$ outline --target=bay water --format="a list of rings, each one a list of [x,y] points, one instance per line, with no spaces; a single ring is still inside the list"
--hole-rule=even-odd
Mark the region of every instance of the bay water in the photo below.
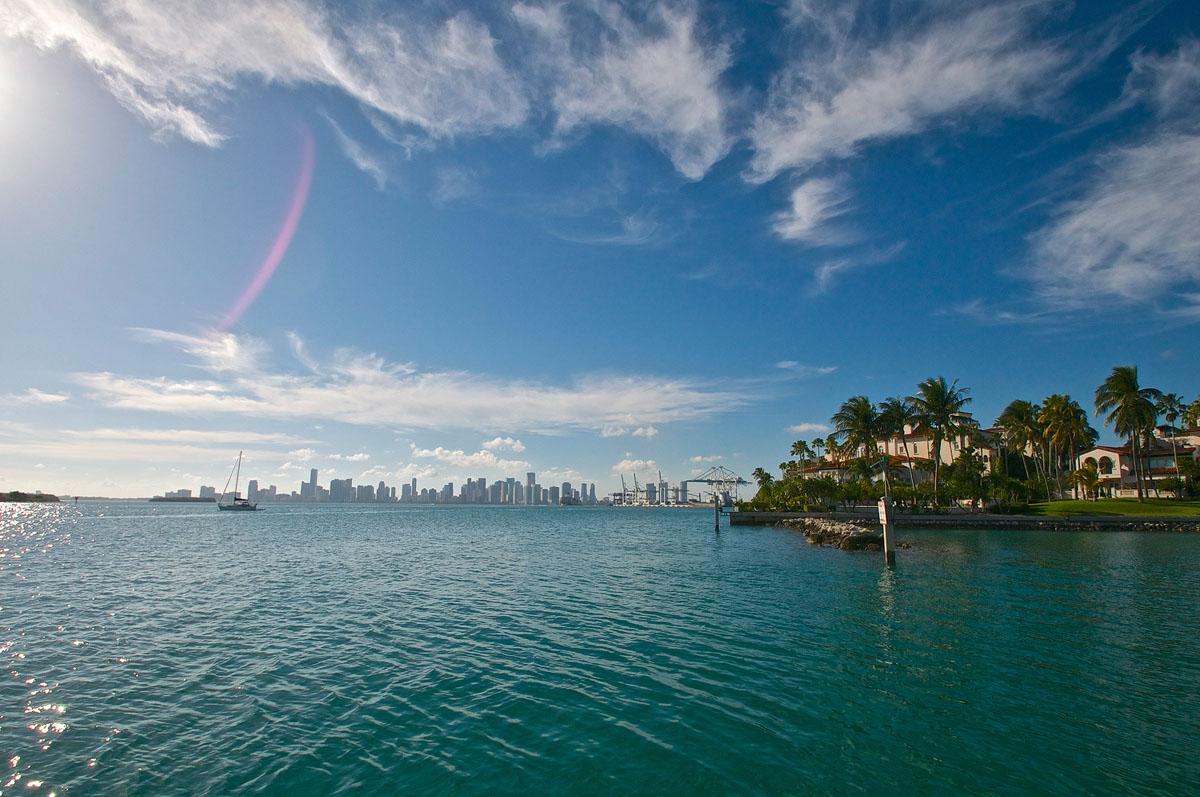
[[[993,793],[1002,794],[1188,794],[1200,787],[1200,535],[1134,533],[912,532],[891,571],[880,554],[813,547],[795,530],[712,526],[712,510],[438,506],[274,505],[258,513],[218,513],[213,505],[114,503],[0,506],[0,793],[31,795],[470,793],[625,794]]]

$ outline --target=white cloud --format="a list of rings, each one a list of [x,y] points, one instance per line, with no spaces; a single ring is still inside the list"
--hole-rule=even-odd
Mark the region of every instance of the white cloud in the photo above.
[[[1152,303],[1169,312],[1192,315],[1200,309],[1194,297],[1200,286],[1200,166],[1200,43],[1189,39],[1173,56],[1134,55],[1133,69],[1120,105],[1144,101],[1156,111],[1156,118],[1139,141],[1104,151],[1077,198],[1062,204],[1044,228],[1033,236],[1033,263],[1029,275],[1042,298],[1059,307],[1092,307],[1097,302]]]
[[[301,462],[307,462],[313,459],[317,453],[313,448],[302,448],[297,450],[289,451],[288,456]]]
[[[486,468],[509,472],[521,470],[527,471],[531,469],[530,463],[523,461],[498,458],[492,451],[484,450],[469,454],[461,450],[450,450],[440,446],[434,449],[424,449],[414,446],[412,448],[412,457],[420,459],[430,458],[460,467],[473,469]]]
[[[755,150],[748,177],[756,182],[770,179],[786,169],[807,169],[830,158],[849,158],[869,144],[910,135],[983,111],[1035,112],[1046,97],[1061,89],[1070,55],[1056,43],[1030,40],[1031,26],[1053,5],[1006,3],[972,9],[954,18],[928,22],[927,14],[915,13],[908,24],[899,21],[900,14],[890,15],[887,26],[874,32],[843,4],[805,3],[792,6],[798,41],[794,57],[771,86],[767,108],[756,117],[749,137]]]
[[[616,3],[596,2],[579,7],[518,5],[512,10],[517,20],[535,37],[529,51],[551,83],[551,102],[557,114],[556,128],[563,133],[587,124],[611,124],[628,128],[647,137],[670,157],[676,169],[688,179],[698,180],[728,152],[732,140],[726,129],[725,104],[719,85],[720,76],[731,63],[729,48],[723,44],[701,41],[696,9],[687,3],[651,9],[643,21],[637,22]]]
[[[447,167],[438,171],[434,197],[440,204],[447,204],[479,193],[481,189],[479,176],[475,172],[459,167]]]
[[[626,458],[612,467],[612,473],[623,474],[632,472],[639,474],[646,472],[655,472],[659,469],[655,460],[632,459]]]
[[[489,451],[508,450],[518,453],[525,451],[526,447],[520,440],[509,437],[498,437],[495,438],[482,444],[482,448]]]
[[[246,85],[327,86],[357,101],[382,138],[410,150],[434,140],[520,128],[530,120],[532,108],[552,107],[558,137],[591,124],[618,125],[652,141],[687,179],[698,179],[731,148],[719,78],[731,62],[728,46],[705,40],[696,8],[688,1],[640,14],[627,13],[621,3],[600,0],[564,7],[517,4],[508,15],[494,16],[490,10],[446,12],[441,4],[323,4],[313,0],[109,0],[100,4],[60,0],[10,0],[0,7],[0,35],[24,38],[43,50],[68,50],[96,72],[114,97],[161,135],[177,136],[207,146],[219,146],[229,134],[222,129],[222,103]],[[389,177],[383,160],[335,125],[341,149],[382,187]],[[461,193],[447,184],[443,201]],[[492,15],[493,28],[480,20]]]
[[[25,393],[0,396],[0,404],[58,404],[68,400],[69,396],[65,394],[49,393],[30,387]]]
[[[255,372],[261,367],[259,359],[266,349],[261,341],[248,336],[240,337],[232,333],[215,331],[205,335],[190,335],[161,330],[132,327],[130,331],[138,340],[167,343],[175,346],[198,361],[201,368],[217,373],[226,372]],[[298,341],[297,337],[292,344],[295,351]]]
[[[822,423],[807,422],[788,427],[787,431],[794,433],[813,433],[826,434],[832,431],[831,427]]]
[[[367,107],[434,137],[515,127],[523,122],[530,106],[518,79],[502,64],[491,31],[466,12],[438,21],[422,20],[407,8],[347,7],[334,12],[300,0],[211,0],[207,2],[155,2],[120,0],[82,6],[62,0],[12,0],[0,13],[0,33],[27,38],[42,49],[69,48],[100,75],[116,98],[158,130],[211,146],[225,138],[208,117],[214,104],[243,82],[326,85],[339,89]]]
[[[415,463],[410,463],[400,467],[392,474],[382,474],[385,478],[389,475],[393,476],[398,479],[405,481],[415,478],[419,480],[423,479],[436,477],[440,475],[438,469],[434,466]]]
[[[549,485],[566,481],[574,483],[578,483],[584,480],[581,474],[573,469],[565,469],[551,468],[544,471],[538,472],[538,483]]]
[[[338,454],[333,454],[329,455],[328,459],[350,462],[364,462],[370,460],[370,455],[364,452],[360,452],[353,454],[346,455]]]
[[[785,360],[777,363],[776,368],[787,371],[799,377],[804,378],[823,376],[830,374],[837,370],[837,366],[813,366],[790,360]]]
[[[335,132],[341,151],[358,169],[372,178],[380,190],[385,188],[389,179],[388,170],[382,158],[369,152],[361,143],[350,137],[332,117],[326,115],[327,120]]]
[[[774,215],[773,229],[781,238],[816,245],[843,244],[849,240],[846,232],[831,228],[830,221],[847,211],[848,193],[840,181],[826,178],[812,178],[800,184],[793,190],[789,209]]]
[[[631,433],[633,437],[639,437],[652,438],[658,435],[658,429],[653,426],[649,426],[645,427],[640,427],[636,429]]]
[[[601,432],[601,437],[618,437],[627,435],[630,431],[622,426],[610,424],[607,424],[602,427]]]
[[[692,456],[689,461],[695,463],[715,463],[724,460],[724,457],[720,455],[714,455],[710,456]]]
[[[302,375],[272,371],[264,362],[249,372],[218,372],[209,380],[169,379],[165,377],[124,376],[108,372],[76,374],[75,378],[94,399],[108,406],[184,415],[238,414],[249,417],[287,419],[324,419],[360,425],[434,429],[453,428],[549,431],[599,429],[627,424],[631,418],[644,425],[705,418],[749,402],[748,395],[718,390],[687,380],[639,376],[584,377],[567,386],[504,380],[461,372],[415,372],[410,365],[388,363],[376,355],[343,350],[316,372]],[[211,350],[194,345],[196,338],[159,332],[152,338],[174,342],[209,368]],[[223,362],[227,348],[241,348],[237,341],[221,349],[216,361]]]
[[[1163,134],[1142,145],[1112,150],[1102,158],[1100,172],[1081,198],[1065,205],[1049,225],[1034,237],[1036,266],[1030,276],[1046,298],[1078,307],[1094,299],[1140,302],[1196,288],[1200,281],[1200,190],[1200,135]]]
[[[121,429],[107,428],[80,430],[64,430],[63,435],[73,438],[105,440],[126,440],[171,442],[230,443],[240,444],[267,443],[296,444],[304,441],[290,434],[253,432],[230,430],[206,430],[172,429],[159,430],[135,428]]]

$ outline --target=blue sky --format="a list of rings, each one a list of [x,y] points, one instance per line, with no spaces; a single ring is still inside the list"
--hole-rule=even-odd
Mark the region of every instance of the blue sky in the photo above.
[[[0,5],[0,329],[6,343],[0,378],[0,488],[131,497],[218,483],[240,448],[251,476],[292,490],[313,466],[329,477],[429,486],[537,472],[542,483],[589,480],[606,493],[632,472],[677,481],[718,463],[744,475],[784,460],[793,439],[819,436],[845,397],[911,395],[920,379],[941,374],[971,388],[975,415],[989,424],[1010,400],[1067,392],[1085,404],[1114,365],[1138,364],[1144,383],[1193,399],[1200,391],[1200,10],[1192,3],[697,2],[451,3],[184,2],[9,0]]]

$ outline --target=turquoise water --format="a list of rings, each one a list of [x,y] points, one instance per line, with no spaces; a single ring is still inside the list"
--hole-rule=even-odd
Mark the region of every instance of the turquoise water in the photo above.
[[[279,506],[254,514],[217,513],[214,506],[116,504],[0,505],[0,746],[3,794],[298,794],[535,792],[560,794],[895,793],[1190,793],[1200,782],[1195,746],[1200,737],[1200,536],[1159,534],[911,533],[894,572],[882,567],[881,555],[816,548],[788,529],[738,527],[713,533],[710,511],[564,508]]]

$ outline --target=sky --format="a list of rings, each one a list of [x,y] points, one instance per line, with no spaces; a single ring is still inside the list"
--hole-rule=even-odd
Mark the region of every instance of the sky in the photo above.
[[[743,476],[786,460],[793,440],[823,436],[845,398],[913,395],[920,380],[941,375],[971,390],[970,410],[986,427],[1011,400],[1066,392],[1091,410],[1093,392],[1115,365],[1138,365],[1142,383],[1192,399],[1200,392],[1200,9],[1192,2],[676,2],[320,3],[315,0],[0,0],[0,488],[129,498],[222,483],[240,449],[245,476],[292,491],[316,467],[323,485],[331,478],[431,486],[536,473],[542,485],[585,481],[608,493],[632,475],[678,482],[719,464]]]

